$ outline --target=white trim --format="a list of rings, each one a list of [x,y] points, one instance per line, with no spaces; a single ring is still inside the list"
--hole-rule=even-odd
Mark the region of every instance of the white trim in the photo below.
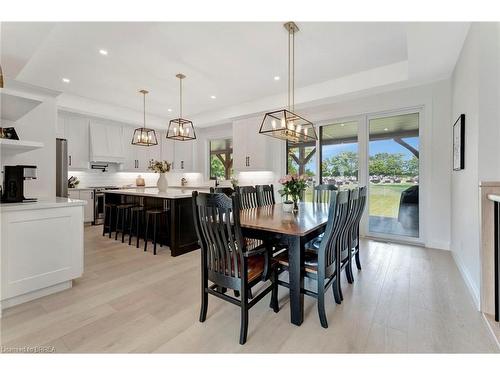
[[[425,243],[425,247],[428,248],[436,249],[446,251],[451,251],[451,246],[449,241],[439,241],[429,240],[429,241]]]
[[[52,294],[71,288],[72,288],[72,280],[69,280],[47,287],[24,294],[2,300],[0,305],[0,309],[5,309],[24,303]]]
[[[468,272],[459,256],[456,252],[452,251],[452,256],[458,269],[460,272],[462,277],[466,284],[477,310],[480,311],[480,295],[479,291],[475,286]]]

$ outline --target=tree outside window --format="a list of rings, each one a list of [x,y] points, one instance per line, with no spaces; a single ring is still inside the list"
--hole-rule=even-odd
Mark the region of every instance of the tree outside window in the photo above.
[[[233,158],[232,141],[231,137],[226,139],[218,139],[210,141],[210,152],[209,156],[210,164],[210,179],[223,179],[228,180],[232,178],[233,172]]]

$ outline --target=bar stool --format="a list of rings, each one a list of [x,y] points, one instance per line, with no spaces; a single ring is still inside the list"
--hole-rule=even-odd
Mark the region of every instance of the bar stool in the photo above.
[[[135,234],[137,239],[136,242],[136,248],[139,248],[140,232],[140,225],[142,220],[143,222],[144,218],[144,206],[140,205],[141,206],[136,206],[131,208],[130,224],[129,229],[129,245],[131,245],[131,243],[134,231],[133,232],[134,226],[134,221],[135,223]],[[135,221],[134,219],[135,216]]]
[[[130,215],[130,209],[135,206],[133,205],[135,204],[120,204],[116,205],[116,207],[117,212],[116,216],[115,233],[115,239],[116,241],[118,237],[118,233],[121,232],[122,234],[122,244],[124,241],[124,239],[126,231],[126,224]],[[121,226],[119,225],[120,219],[121,217]]]
[[[103,232],[103,236],[105,236],[106,232],[106,230],[108,230],[109,236],[109,238],[111,238],[112,232],[112,215],[114,210],[115,212],[117,204],[113,203],[105,203],[104,208],[104,213]]]
[[[149,225],[150,217],[154,218],[153,219],[153,254],[156,255],[156,247],[157,243],[156,238],[158,230],[160,229],[158,225],[158,219],[161,219],[161,215],[165,215],[166,219],[168,218],[166,214],[168,211],[168,209],[161,209],[149,209],[145,211],[146,221],[144,241],[144,252],[146,252],[147,248],[149,229]],[[160,247],[162,244],[160,241]]]

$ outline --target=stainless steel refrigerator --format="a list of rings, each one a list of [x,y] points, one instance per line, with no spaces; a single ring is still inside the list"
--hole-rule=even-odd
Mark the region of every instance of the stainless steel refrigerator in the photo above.
[[[67,139],[56,138],[56,197],[68,197],[68,158]]]

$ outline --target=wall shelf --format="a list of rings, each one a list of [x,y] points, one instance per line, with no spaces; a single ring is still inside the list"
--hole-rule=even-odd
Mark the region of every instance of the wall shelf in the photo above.
[[[18,120],[25,115],[31,111],[41,103],[40,101],[25,97],[12,94],[8,94],[2,91],[0,93],[0,101],[1,105],[0,118],[7,121],[14,122]]]
[[[0,150],[2,153],[14,154],[26,152],[41,148],[45,145],[41,142],[27,141],[18,140],[4,139],[0,139]]]

